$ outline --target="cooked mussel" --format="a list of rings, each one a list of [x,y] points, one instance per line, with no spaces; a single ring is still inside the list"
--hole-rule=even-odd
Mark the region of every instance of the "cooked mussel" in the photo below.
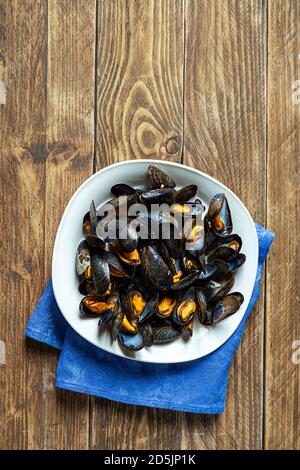
[[[182,329],[184,336],[188,338],[192,336],[193,334],[193,320],[190,320],[189,322],[184,325],[183,325]]]
[[[231,234],[233,226],[232,221],[231,214],[228,202],[226,197],[224,193],[217,193],[212,199],[207,214],[208,220],[211,225],[212,229],[218,234],[227,235]]]
[[[186,292],[181,295],[177,302],[176,306],[174,310],[173,317],[174,322],[180,325],[183,325],[189,322],[192,318],[197,309],[195,294],[195,288],[189,288]]]
[[[148,174],[147,172],[148,180],[148,185],[149,189],[166,188],[174,188],[176,185],[175,181],[168,175],[160,169],[154,165],[149,165],[148,168]]]
[[[166,294],[161,297],[158,303],[156,315],[160,318],[164,319],[170,317],[172,314],[176,305],[177,300],[175,296],[170,294]]]
[[[157,311],[158,303],[158,294],[155,295],[147,302],[142,311],[139,315],[138,318],[138,322],[140,323],[144,322],[153,316],[153,314]]]
[[[86,317],[93,318],[103,315],[106,313],[113,313],[115,305],[114,300],[109,298],[108,300],[99,299],[99,296],[86,296],[81,300],[79,309],[82,317]]]

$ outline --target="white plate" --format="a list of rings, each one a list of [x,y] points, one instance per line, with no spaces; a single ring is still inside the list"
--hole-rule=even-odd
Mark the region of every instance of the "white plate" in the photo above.
[[[155,345],[148,349],[144,348],[130,357],[135,360],[156,363],[175,363],[193,360],[206,355],[217,349],[231,336],[238,326],[247,308],[253,289],[257,270],[258,258],[258,241],[254,223],[247,209],[235,194],[220,182],[201,172],[184,165],[169,162],[149,160],[135,160],[114,164],[100,171],[89,178],[73,195],[66,208],[59,226],[54,247],[52,265],[52,277],[54,292],[59,308],[67,321],[76,332],[88,341],[104,350],[122,357],[127,357],[120,348],[117,342],[112,342],[108,331],[99,335],[97,324],[98,319],[81,319],[77,310],[82,297],[78,291],[78,281],[75,271],[74,264],[76,249],[82,237],[82,217],[89,209],[90,203],[93,198],[97,206],[111,198],[110,188],[114,183],[125,182],[132,185],[144,185],[148,165],[152,163],[157,165],[175,179],[178,186],[182,186],[193,183],[198,185],[199,190],[198,195],[207,207],[212,196],[219,192],[224,192],[227,196],[233,219],[234,233],[238,233],[242,238],[243,242],[242,251],[247,257],[246,262],[235,275],[234,291],[240,291],[244,296],[244,302],[237,313],[212,327],[204,327],[195,319],[193,336],[187,342],[180,338],[174,342],[162,345]]]

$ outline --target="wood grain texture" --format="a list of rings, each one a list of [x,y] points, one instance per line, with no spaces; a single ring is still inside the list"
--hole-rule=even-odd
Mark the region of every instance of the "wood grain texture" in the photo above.
[[[266,360],[265,364],[266,378],[265,408],[266,412],[265,431],[265,446],[269,449],[300,449],[300,412],[299,408],[300,394],[300,374],[299,355],[294,348],[300,345],[299,300],[299,232],[296,220],[299,216],[299,194],[300,114],[300,62],[299,58],[300,46],[300,5],[298,1],[290,0],[285,2],[269,1],[269,10],[268,32],[269,40],[268,83],[268,193],[267,203],[268,227],[275,231],[276,239],[268,260],[266,310]],[[295,352],[294,364],[292,359]]]
[[[5,315],[1,315],[1,340],[5,341],[7,352],[7,365],[0,368],[4,394],[1,386],[1,416],[5,416],[5,426],[1,428],[0,448],[87,448],[89,440],[89,397],[58,391],[55,387],[55,371],[58,354],[29,340],[24,344],[24,332],[26,321],[49,279],[53,243],[58,224],[67,201],[78,185],[92,173],[94,133],[94,86],[96,5],[94,1],[53,1],[47,1],[1,2],[1,79],[7,86],[7,104],[0,107],[1,117],[1,184],[3,188],[1,212],[5,234],[1,238],[1,293]]]
[[[186,40],[184,156],[184,162],[221,180],[245,202],[255,220],[261,223],[265,222],[265,165],[266,151],[265,128],[265,52],[266,48],[264,24],[265,20],[265,10],[262,2],[246,2],[217,0],[213,2],[186,0]],[[182,448],[232,448],[260,448],[262,444],[263,369],[262,371],[264,306],[262,294],[260,300],[247,323],[244,339],[236,354],[230,369],[226,408],[224,415],[209,417],[186,415],[182,443]]]
[[[300,86],[300,6],[297,0],[5,0],[0,0],[0,181],[1,189],[0,288],[1,296],[0,339],[6,345],[6,364],[0,364],[0,449],[88,449],[241,449],[245,448],[300,449],[299,408],[300,367],[297,363],[300,337],[299,313],[299,240],[297,220],[299,210]],[[198,168],[224,182],[240,196],[256,220],[276,232],[276,239],[267,264],[266,296],[262,287],[260,299],[247,323],[244,337],[230,369],[225,413],[220,416],[196,415],[126,405],[55,389],[55,375],[58,353],[34,341],[24,341],[24,330],[27,320],[49,279],[53,242],[62,213],[72,193],[93,171],[114,162],[131,158],[153,158],[180,161],[182,156],[185,163]]]
[[[44,174],[46,114],[47,24],[46,1],[23,1],[0,2],[0,80],[6,85],[6,104],[0,104],[0,174],[1,196],[0,286],[1,296],[0,338],[6,344],[6,365],[0,365],[0,414],[1,418],[0,435],[0,449],[25,449],[31,445],[37,424],[33,422],[33,403],[31,393],[41,396],[37,391],[38,383],[32,369],[38,370],[42,365],[27,352],[24,342],[24,330],[28,316],[43,290],[44,264],[44,229],[43,225],[44,207],[45,173]]]
[[[97,81],[97,113],[96,170],[111,163],[130,158],[150,158],[180,160],[183,135],[183,71],[184,67],[183,32],[183,2],[179,0],[135,0],[107,2],[99,1],[98,24]],[[179,448],[181,437],[181,413],[128,406],[93,398],[92,403],[91,448],[139,449]]]
[[[94,86],[96,7],[95,1],[68,0],[64,2],[53,0],[48,3],[48,59],[47,82],[47,148],[46,171],[45,216],[45,280],[51,276],[51,261],[53,244],[58,225],[64,209],[71,195],[86,178],[92,174],[94,141]],[[45,426],[48,432],[44,437],[43,447],[60,449],[89,448],[89,400],[88,396],[56,390],[53,378],[56,366],[50,354],[43,366],[43,373],[46,378],[50,377],[51,390],[46,401],[39,405],[45,417]]]
[[[183,58],[183,17],[181,0],[118,0],[111,2],[100,0],[98,17],[97,92],[97,166],[100,167],[117,161],[136,158],[180,159],[182,143],[182,126]]]

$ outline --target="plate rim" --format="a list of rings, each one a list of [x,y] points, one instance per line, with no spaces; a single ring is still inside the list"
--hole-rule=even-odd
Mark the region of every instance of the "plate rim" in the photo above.
[[[189,358],[181,360],[173,359],[168,359],[168,361],[162,362],[153,361],[146,359],[137,358],[133,356],[126,355],[121,351],[112,351],[108,348],[104,347],[95,341],[88,339],[69,322],[61,307],[55,287],[56,283],[54,273],[55,260],[60,233],[64,224],[66,218],[73,201],[77,195],[90,181],[114,167],[118,167],[126,165],[137,164],[152,164],[157,165],[162,164],[185,169],[201,176],[207,179],[223,188],[235,198],[242,207],[248,218],[251,226],[255,235],[255,255],[256,259],[255,268],[255,272],[257,272],[258,266],[258,261],[259,249],[257,233],[254,221],[249,211],[245,205],[235,193],[222,182],[202,171],[184,164],[170,161],[151,159],[130,159],[108,165],[87,178],[74,192],[65,208],[57,230],[53,247],[52,255],[51,274],[54,296],[60,311],[70,327],[82,338],[91,344],[106,352],[118,357],[143,363],[166,364],[177,364],[189,362],[205,357],[220,348],[236,331],[243,319],[245,315],[252,296],[253,290],[255,283],[254,279],[251,293],[248,305],[246,307],[244,315],[240,319],[235,328],[230,335],[219,346],[196,358]]]

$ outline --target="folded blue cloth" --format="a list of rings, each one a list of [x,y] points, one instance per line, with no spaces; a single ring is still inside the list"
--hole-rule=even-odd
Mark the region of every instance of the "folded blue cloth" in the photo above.
[[[51,282],[49,284],[28,322],[25,334],[29,337],[62,350],[58,364],[56,378],[57,387],[93,395],[124,403],[199,413],[219,414],[223,412],[226,398],[226,390],[228,375],[228,369],[232,361],[234,353],[241,340],[246,320],[252,309],[259,295],[261,273],[264,261],[274,238],[274,234],[256,224],[259,243],[259,258],[258,269],[254,288],[251,299],[243,319],[235,332],[222,346],[212,353],[200,359],[181,364],[150,364],[133,361],[110,354],[92,345],[78,335],[65,321],[56,303]]]

